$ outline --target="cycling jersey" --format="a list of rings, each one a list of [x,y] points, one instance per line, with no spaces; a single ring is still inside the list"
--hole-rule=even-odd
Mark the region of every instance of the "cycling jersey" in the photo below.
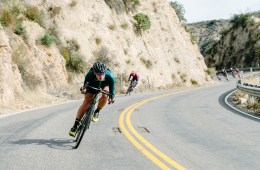
[[[115,95],[115,79],[113,73],[108,69],[106,70],[104,79],[101,81],[99,81],[94,73],[93,68],[91,68],[88,72],[85,77],[84,86],[85,87],[88,82],[89,87],[90,86],[92,86],[98,88],[102,88],[102,89],[107,86],[109,86],[109,92],[114,95]],[[87,92],[95,94],[96,92],[96,90],[89,88],[87,88]]]
[[[129,79],[127,80],[130,80],[132,76],[132,80],[130,81],[135,81],[135,79],[138,83],[139,76],[135,73],[131,73],[129,76]]]

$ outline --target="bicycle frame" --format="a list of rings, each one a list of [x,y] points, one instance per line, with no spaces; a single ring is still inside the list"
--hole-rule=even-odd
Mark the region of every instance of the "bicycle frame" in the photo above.
[[[136,82],[131,82],[126,92],[126,96],[127,94],[131,95],[129,94],[133,91],[133,87],[136,85]]]
[[[96,103],[98,102],[100,98],[99,99],[99,94],[102,93],[110,96],[111,94],[105,91],[103,91],[100,89],[91,86],[87,86],[93,89],[98,90],[88,108],[82,118],[81,117],[80,125],[79,129],[76,135],[76,139],[75,141],[76,143],[74,149],[78,148],[79,145],[83,137],[86,130],[89,129],[90,124],[91,122],[95,107]],[[113,101],[112,102],[113,104]]]

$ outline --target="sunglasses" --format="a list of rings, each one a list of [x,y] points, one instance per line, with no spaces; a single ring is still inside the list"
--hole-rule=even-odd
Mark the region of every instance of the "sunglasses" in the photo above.
[[[105,72],[101,72],[101,73],[96,72],[97,75],[101,76],[105,74]]]

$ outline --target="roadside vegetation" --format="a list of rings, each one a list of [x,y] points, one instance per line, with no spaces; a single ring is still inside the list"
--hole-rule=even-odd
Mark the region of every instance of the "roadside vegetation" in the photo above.
[[[243,110],[244,110],[251,113],[252,114],[257,115],[255,116],[260,116],[260,98],[258,97],[251,96],[247,94],[243,93],[239,91],[236,91],[232,97],[231,95],[232,102],[237,106]],[[259,75],[253,75],[255,76],[247,77],[244,80],[245,84],[246,83],[253,85],[260,85],[260,80]]]
[[[171,0],[170,5],[173,9],[174,9],[177,16],[179,20],[182,24],[187,33],[189,33],[190,37],[190,42],[191,40],[192,44],[196,44],[195,37],[194,37],[189,29],[186,24],[187,21],[185,17],[184,16],[186,11],[185,10],[185,9],[182,4],[176,1],[172,2]]]

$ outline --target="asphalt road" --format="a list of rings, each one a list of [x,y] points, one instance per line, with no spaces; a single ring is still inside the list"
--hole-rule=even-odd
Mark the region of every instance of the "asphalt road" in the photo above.
[[[73,149],[74,144],[73,139],[67,134],[73,123],[77,109],[81,103],[81,101],[58,105],[4,117],[0,117],[0,170],[19,169],[82,169],[95,170],[99,169],[128,170],[166,169],[217,170],[258,170],[260,166],[260,122],[250,118],[228,108],[224,102],[225,93],[235,87],[235,83],[230,82],[215,86],[195,89],[177,89],[166,91],[138,94],[117,97],[115,103],[104,108],[100,114],[100,121],[92,123],[90,128],[86,133],[81,144],[78,149]]]

